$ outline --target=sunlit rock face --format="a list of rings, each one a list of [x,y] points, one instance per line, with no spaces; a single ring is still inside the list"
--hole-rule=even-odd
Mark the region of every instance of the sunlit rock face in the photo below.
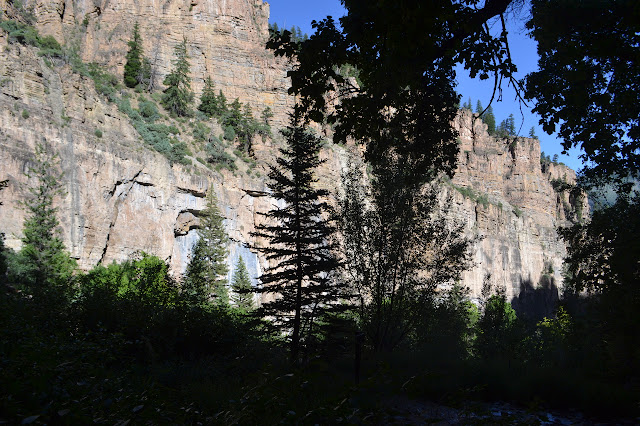
[[[552,180],[558,180],[575,183],[575,172],[562,164],[540,164],[540,144],[537,139],[523,138],[513,138],[498,140],[487,133],[485,124],[474,118],[470,111],[463,110],[456,120],[455,125],[460,134],[460,149],[457,172],[450,185],[457,207],[457,216],[466,223],[468,233],[483,237],[474,247],[475,268],[464,273],[463,282],[470,287],[474,295],[480,294],[484,277],[490,273],[492,283],[505,288],[508,298],[513,299],[523,290],[531,290],[542,283],[546,285],[552,282],[561,288],[563,259],[567,250],[557,233],[558,226],[568,225],[568,219],[588,214],[588,204],[586,198],[575,198],[566,193],[554,191]]]
[[[206,76],[211,76],[217,89],[221,89],[230,101],[238,97],[241,102],[250,104],[258,113],[268,105],[275,113],[274,122],[280,125],[286,121],[286,115],[294,100],[286,94],[288,86],[284,61],[276,60],[272,54],[263,48],[268,36],[269,5],[261,0],[37,0],[24,2],[34,8],[38,29],[44,34],[54,35],[59,41],[77,47],[85,61],[101,63],[118,75],[122,75],[127,47],[135,22],[139,24],[145,56],[149,58],[156,73],[156,82],[160,86],[165,75],[170,72],[175,46],[187,38],[194,92],[201,93]]]
[[[0,31],[0,180],[9,179],[9,187],[0,193],[0,231],[5,233],[7,246],[18,249],[25,215],[18,202],[26,196],[28,181],[25,175],[37,143],[43,143],[60,155],[66,193],[58,202],[61,234],[67,247],[82,269],[126,259],[143,250],[167,260],[176,274],[183,272],[197,237],[198,215],[205,206],[205,193],[210,186],[216,191],[230,239],[229,278],[240,255],[254,280],[270,264],[253,247],[264,243],[250,234],[265,219],[260,213],[282,204],[270,196],[265,181],[266,167],[277,154],[278,141],[256,139],[254,149],[257,167],[251,175],[239,159],[241,170],[215,172],[194,161],[192,166],[171,165],[166,158],[146,147],[127,117],[94,90],[92,81],[72,72],[70,66],[49,66],[36,49],[9,42],[5,33]],[[199,1],[103,0],[85,1],[41,0],[25,2],[35,9],[38,30],[76,47],[85,61],[94,61],[120,76],[134,23],[139,22],[146,54],[156,65],[158,85],[171,67],[174,45],[188,38],[193,88],[198,96],[205,78],[210,75],[229,100],[239,97],[241,102],[250,104],[256,115],[267,105],[275,112],[273,128],[282,128],[294,99],[287,94],[286,64],[264,49],[268,23],[269,5],[258,0]],[[478,297],[484,277],[489,273],[494,283],[505,287],[509,299],[528,286],[537,287],[543,277],[560,285],[564,245],[558,238],[556,227],[575,214],[578,204],[586,216],[587,202],[553,191],[551,179],[575,180],[575,172],[561,165],[541,166],[539,141],[520,137],[516,142],[495,140],[486,133],[486,126],[464,111],[454,124],[460,132],[459,166],[455,177],[444,189],[453,196],[455,217],[465,223],[468,234],[484,237],[473,246],[475,266],[464,274],[463,283]],[[319,185],[332,191],[337,190],[346,155],[342,148],[328,143],[321,155],[326,161],[318,171]],[[192,122],[186,120],[182,134],[187,135]],[[6,10],[6,0],[0,0],[0,6]]]

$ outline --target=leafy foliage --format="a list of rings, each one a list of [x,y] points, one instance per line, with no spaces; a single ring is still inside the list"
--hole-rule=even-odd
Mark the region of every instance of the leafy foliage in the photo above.
[[[210,303],[211,301],[220,306],[228,306],[229,302],[226,277],[228,270],[227,263],[228,251],[227,247],[228,239],[223,223],[223,218],[218,207],[218,201],[212,186],[207,193],[206,208],[200,213],[200,227],[198,231],[199,238],[193,247],[190,260],[184,277],[183,290],[187,297],[195,304],[201,305]]]
[[[171,163],[176,162],[182,164],[190,164],[190,160],[185,157],[191,154],[184,142],[180,142],[173,137],[181,132],[177,127],[159,123],[154,123],[159,117],[157,106],[152,101],[141,98],[138,109],[133,109],[128,98],[124,97],[117,100],[118,109],[126,114],[130,119],[132,124],[145,142],[157,151],[164,155]]]
[[[58,41],[51,35],[41,36],[36,28],[28,24],[13,20],[4,20],[0,22],[0,28],[7,32],[11,42],[17,42],[26,45],[34,46],[40,48],[39,55],[50,57],[62,57],[64,53],[62,48]]]
[[[490,296],[486,302],[484,307],[484,311],[477,324],[478,332],[476,340],[475,347],[481,357],[488,359],[493,359],[508,354],[510,355],[516,353],[516,345],[519,343],[516,326],[516,312],[507,301],[503,287],[499,288],[497,293]]]
[[[391,350],[404,342],[415,329],[426,309],[431,306],[437,285],[451,283],[457,280],[469,261],[467,250],[470,241],[461,236],[462,225],[445,221],[447,205],[441,206],[436,195],[439,191],[437,186],[408,185],[414,178],[404,174],[414,169],[410,166],[403,167],[404,162],[390,160],[385,169],[378,167],[374,168],[372,185],[366,185],[360,168],[352,163],[343,178],[344,195],[340,200],[339,217],[345,267],[344,278],[352,287],[357,297],[360,324],[376,350]]]
[[[559,124],[558,133],[562,139],[565,152],[573,147],[582,147],[582,157],[588,165],[584,175],[594,182],[599,179],[618,179],[640,174],[640,92],[637,88],[640,72],[637,47],[640,42],[640,15],[635,3],[629,1],[595,2],[538,0],[532,2],[532,15],[527,27],[538,44],[539,70],[527,76],[526,97],[537,100],[533,111],[539,114],[545,132],[552,133]]]
[[[206,146],[206,150],[208,155],[207,161],[210,163],[213,163],[232,171],[237,170],[237,165],[235,164],[235,160],[233,156],[226,152],[224,144],[217,137],[213,136],[209,138],[209,142]]]

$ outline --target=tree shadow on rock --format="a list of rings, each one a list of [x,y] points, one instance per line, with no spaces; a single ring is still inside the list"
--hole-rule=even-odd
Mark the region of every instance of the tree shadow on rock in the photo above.
[[[535,286],[531,280],[521,280],[520,285],[520,291],[518,295],[512,298],[511,303],[512,307],[516,310],[518,317],[528,321],[538,322],[544,318],[553,316],[559,300],[559,295],[558,288],[553,277],[545,274],[541,276],[538,286]]]

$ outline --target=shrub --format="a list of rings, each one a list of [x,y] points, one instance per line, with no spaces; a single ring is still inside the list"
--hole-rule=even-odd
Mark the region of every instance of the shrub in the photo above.
[[[220,171],[220,168],[226,168],[231,171],[233,171],[237,169],[234,158],[229,154],[225,150],[220,140],[216,137],[212,137],[206,148],[208,154],[208,158],[207,160],[209,163],[216,164],[216,169]]]
[[[103,134],[101,130],[100,129],[96,129],[95,132],[95,136],[99,138],[102,138]]]
[[[147,122],[152,123],[161,117],[160,116],[159,111],[155,103],[151,101],[141,98],[139,105],[138,110],[140,114]]]
[[[228,125],[230,126],[223,126],[223,131],[224,133],[223,138],[228,141],[233,141],[236,137],[236,132],[234,128],[235,127]]]
[[[22,112],[22,116],[24,119],[28,119],[30,116],[30,112],[25,109],[24,108]]]
[[[198,122],[194,125],[193,132],[193,136],[196,141],[207,141],[211,132],[211,129],[202,123]]]

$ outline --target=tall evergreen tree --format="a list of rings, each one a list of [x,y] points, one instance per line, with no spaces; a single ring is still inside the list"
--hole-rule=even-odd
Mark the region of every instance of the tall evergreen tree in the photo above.
[[[127,87],[133,88],[137,86],[139,82],[139,78],[143,70],[143,55],[142,40],[140,34],[138,21],[134,25],[132,39],[128,42],[129,50],[126,56],[126,62],[124,68],[124,82]]]
[[[512,136],[516,136],[515,119],[513,115],[514,114],[510,114],[507,119],[507,130],[509,135]]]
[[[198,109],[209,117],[219,116],[221,112],[218,103],[218,98],[215,93],[214,88],[214,83],[209,75],[205,80],[205,85],[202,94],[200,98],[200,104],[198,107]]]
[[[478,114],[481,114],[484,110],[484,109],[480,100],[478,100],[476,104],[476,111],[474,111]]]
[[[270,266],[261,277],[263,286],[260,292],[276,295],[275,299],[262,305],[257,314],[275,318],[274,326],[291,333],[290,346],[292,363],[298,361],[301,348],[312,334],[314,325],[320,315],[333,307],[340,296],[341,288],[331,280],[331,276],[338,263],[332,254],[331,236],[335,230],[323,218],[330,206],[320,199],[328,195],[328,191],[316,187],[315,168],[323,162],[319,158],[321,139],[311,134],[298,124],[296,117],[292,116],[290,125],[281,132],[286,140],[286,146],[280,149],[280,155],[275,166],[271,166],[269,186],[275,198],[284,201],[284,206],[275,208],[264,214],[272,223],[258,226],[255,235],[267,240],[268,246],[258,249],[265,254]]]
[[[175,47],[174,53],[175,57],[171,73],[166,76],[163,82],[166,87],[162,99],[163,106],[172,114],[179,116],[188,116],[191,112],[191,105],[193,101],[194,95],[191,89],[191,80],[189,76],[190,69],[189,58],[187,50],[187,40],[185,36],[182,42]]]
[[[198,231],[199,238],[193,248],[190,261],[186,270],[183,286],[183,292],[192,303],[199,304],[206,304],[212,302],[222,306],[227,306],[229,302],[226,277],[228,271],[227,262],[228,252],[227,248],[228,237],[224,229],[223,218],[218,207],[214,190],[212,186],[207,193],[207,204],[201,215],[200,227]]]
[[[228,110],[227,99],[222,90],[220,90],[218,95],[218,99],[217,102],[220,112],[221,117],[223,114],[227,113]]]
[[[233,292],[231,299],[234,304],[243,312],[248,312],[254,309],[252,289],[251,281],[243,258],[240,256],[237,263],[233,276],[231,285]]]
[[[54,199],[64,193],[62,182],[63,173],[59,171],[59,159],[57,155],[49,153],[43,145],[37,144],[33,165],[29,167],[26,174],[35,184],[29,188],[30,197],[21,204],[28,214],[23,226],[23,245],[10,272],[14,281],[27,285],[35,291],[58,295],[67,286],[75,268],[76,264],[66,251],[57,229],[59,224],[56,214],[58,209],[54,205]]]
[[[226,116],[223,124],[233,127],[236,131],[240,130],[243,126],[244,122],[244,118],[242,109],[243,107],[241,103],[237,97],[230,105],[229,114]]]

